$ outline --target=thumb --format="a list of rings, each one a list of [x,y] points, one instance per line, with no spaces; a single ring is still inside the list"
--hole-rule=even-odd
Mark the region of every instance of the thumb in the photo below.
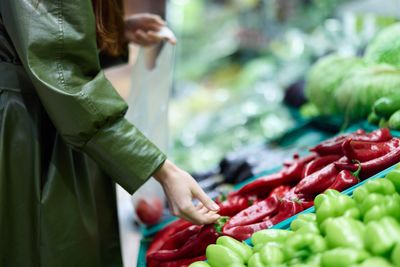
[[[218,211],[219,210],[219,206],[200,188],[201,187],[197,187],[196,191],[194,193],[194,197],[198,199],[204,206],[210,210],[214,211]]]

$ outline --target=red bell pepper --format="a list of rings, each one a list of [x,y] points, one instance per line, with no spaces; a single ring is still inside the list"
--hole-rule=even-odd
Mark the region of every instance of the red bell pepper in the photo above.
[[[309,208],[313,206],[314,206],[314,201],[312,200],[307,200],[299,199],[299,204],[301,204],[301,205],[304,210]]]
[[[379,129],[374,131],[368,134],[357,134],[352,137],[353,140],[358,141],[378,142],[382,142],[390,140],[392,137],[392,136],[389,129],[387,128],[381,128]]]
[[[149,247],[146,253],[146,257],[147,265],[149,267],[156,267],[158,266],[158,262],[151,259],[147,256],[152,253],[161,249],[170,237],[170,236],[187,228],[191,226],[193,224],[184,220],[180,219],[170,224],[155,235],[152,242]]]
[[[191,263],[199,261],[204,261],[206,260],[206,256],[202,255],[204,256],[201,256],[189,259],[184,259],[173,261],[168,262],[164,262],[159,265],[159,267],[186,267],[190,265]]]
[[[310,151],[314,152],[320,155],[342,155],[341,144],[348,138],[357,135],[365,134],[365,132],[361,130],[360,130],[356,132],[355,133],[342,135],[331,138],[326,140],[322,142],[316,146],[310,149]]]
[[[160,250],[164,250],[177,249],[183,246],[187,241],[187,240],[193,236],[198,234],[201,230],[203,226],[197,225],[192,225],[170,236],[163,246],[162,246]]]
[[[154,237],[152,242],[149,247],[147,251],[146,256],[156,251],[160,250],[171,236],[176,233],[191,226],[193,224],[184,220],[181,219],[174,222],[173,222],[157,233]]]
[[[279,212],[275,215],[271,217],[267,217],[261,222],[256,223],[248,225],[234,226],[236,227],[228,228],[224,227],[222,232],[226,235],[230,236],[239,240],[245,240],[251,237],[251,235],[255,232],[272,227],[274,225],[302,211],[303,209],[302,205],[295,201],[283,200],[280,205]]]
[[[364,179],[373,175],[391,166],[400,162],[400,148],[396,148],[388,153],[378,158],[367,161],[361,163],[361,169],[360,178]],[[340,169],[345,169],[353,171],[357,170],[358,166],[357,164],[345,162],[335,162],[335,166]]]
[[[270,197],[275,197],[279,199],[285,198],[283,197],[290,191],[291,187],[292,186],[285,185],[281,185],[272,190],[269,196]]]
[[[358,176],[361,170],[361,165],[359,162],[359,167],[357,171],[355,172],[351,172],[348,170],[343,170],[336,176],[335,180],[332,185],[329,186],[329,189],[333,189],[338,191],[340,192],[351,187],[351,186],[355,185],[360,181]]]
[[[245,209],[251,205],[253,204],[256,199],[246,196],[234,195],[230,195],[232,196],[228,196],[228,198],[222,201],[218,200],[216,201],[220,208],[219,212],[219,215],[224,216],[228,216],[230,217],[235,215],[239,212]]]
[[[264,221],[268,221],[273,225],[274,225],[283,221],[291,217],[304,210],[304,208],[302,202],[298,200],[283,200],[281,204],[279,213],[269,219],[264,219]]]
[[[325,156],[319,157],[316,158],[312,161],[307,164],[303,170],[302,175],[303,178],[308,176],[315,172],[320,170],[326,166],[327,165],[337,160],[342,156],[339,155],[329,155]]]
[[[223,229],[231,228],[236,226],[247,225],[260,221],[267,216],[271,216],[277,213],[280,205],[278,198],[273,196],[274,197],[269,197],[264,200],[259,202],[240,212],[228,220],[228,222],[224,225]]]
[[[329,139],[321,143],[310,150],[319,154],[320,155],[331,155],[333,154],[342,155],[342,144],[346,139],[351,138],[356,141],[382,142],[390,140],[392,137],[388,128],[382,128],[367,134],[363,130],[359,130],[353,133],[339,136]]]
[[[286,193],[283,198],[284,200],[288,200],[297,202],[297,203],[302,205],[303,209],[306,209],[311,207],[314,205],[313,198],[314,197],[308,198],[310,199],[305,199],[303,195],[295,193],[296,188],[294,187]]]
[[[388,153],[395,148],[399,147],[399,138],[392,138],[391,140],[384,142],[375,142],[359,141],[355,141],[349,138],[342,144],[342,149],[343,153],[348,159],[353,160],[357,160],[363,162],[371,160],[382,156]]]
[[[182,247],[178,249],[166,250],[162,250],[156,251],[148,255],[148,258],[160,262],[164,262],[183,259],[187,258],[191,258],[202,255],[204,254],[208,245],[214,243],[220,235],[215,228],[214,224],[204,226],[198,234],[191,237],[187,241]]]
[[[241,195],[245,195],[254,194],[258,196],[265,196],[269,193],[276,187],[282,185],[286,185],[290,184],[297,183],[301,178],[302,171],[305,165],[316,157],[315,153],[302,158],[296,157],[291,165],[283,168],[280,172],[262,177],[261,177],[237,191],[236,194]]]
[[[393,137],[393,138],[387,141],[381,142],[363,141],[359,141],[352,139],[351,144],[352,147],[357,150],[359,149],[364,150],[375,150],[382,149],[384,150],[388,148],[391,150],[400,146],[400,139],[395,137]]]
[[[306,196],[314,196],[325,191],[334,181],[339,172],[334,163],[331,163],[319,171],[315,172],[312,174],[306,177],[298,183],[295,187],[295,193]]]

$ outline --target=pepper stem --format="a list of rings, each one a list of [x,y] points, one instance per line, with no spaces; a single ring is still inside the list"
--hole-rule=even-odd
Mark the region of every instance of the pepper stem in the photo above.
[[[354,160],[352,161],[358,164],[358,169],[354,172],[352,172],[352,175],[359,179],[359,175],[362,167],[361,166],[361,162],[358,160]]]
[[[231,218],[227,216],[223,216],[221,217],[215,222],[214,227],[216,231],[220,234],[222,234],[222,232],[223,228],[226,223]]]
[[[294,197],[290,199],[291,201],[301,205],[302,203],[302,202],[299,198],[295,197]]]
[[[225,194],[221,194],[219,198],[220,202],[225,202],[223,201],[227,200],[227,195]]]

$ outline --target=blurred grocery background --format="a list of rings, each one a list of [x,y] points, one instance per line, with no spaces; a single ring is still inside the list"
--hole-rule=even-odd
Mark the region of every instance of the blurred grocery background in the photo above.
[[[385,127],[400,130],[400,106],[395,95],[400,93],[400,41],[400,0],[365,0],[355,1],[333,0],[212,0],[126,1],[127,14],[142,12],[156,13],[166,18],[169,26],[178,38],[178,43],[174,48],[167,44],[145,51],[131,46],[130,64],[107,69],[107,76],[131,105],[130,119],[145,128],[144,132],[154,138],[176,164],[191,173],[210,196],[215,198],[238,189],[258,175],[278,169],[296,153],[302,154],[310,148],[340,132],[357,130],[356,125],[367,130]],[[120,225],[125,266],[142,266],[140,251],[144,241],[149,242],[151,236],[173,219],[169,214],[161,189],[151,182],[131,199],[122,189],[118,189]],[[154,225],[146,225],[138,219],[134,209],[146,209],[145,217],[160,213]],[[146,114],[141,116],[134,112],[138,97],[147,100]],[[156,68],[151,71],[145,67],[146,60],[158,57]],[[155,87],[160,93],[150,94]],[[158,79],[153,79],[156,71]],[[141,82],[134,77],[142,77]]]

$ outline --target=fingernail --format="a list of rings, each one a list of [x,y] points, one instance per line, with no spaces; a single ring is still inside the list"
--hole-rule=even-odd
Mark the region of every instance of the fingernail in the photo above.
[[[220,209],[218,205],[215,203],[212,204],[212,209],[216,211]]]

